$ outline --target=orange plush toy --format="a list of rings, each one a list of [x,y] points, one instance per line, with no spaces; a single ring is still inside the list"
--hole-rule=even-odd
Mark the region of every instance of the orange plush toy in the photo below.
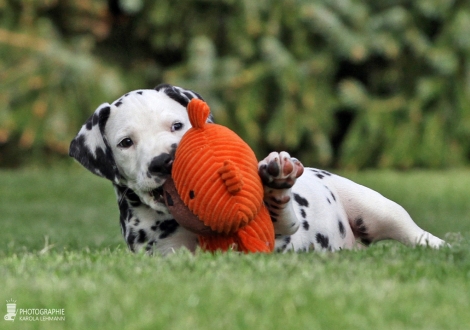
[[[166,204],[178,223],[184,227],[198,234],[201,247],[205,250],[211,251],[232,249],[244,252],[272,252],[274,248],[274,228],[268,212],[263,202],[263,187],[257,171],[257,159],[250,147],[234,132],[223,126],[206,122],[210,112],[208,105],[202,100],[192,99],[188,106],[189,119],[193,127],[185,133],[177,149],[172,169],[172,179],[167,180],[164,186]]]

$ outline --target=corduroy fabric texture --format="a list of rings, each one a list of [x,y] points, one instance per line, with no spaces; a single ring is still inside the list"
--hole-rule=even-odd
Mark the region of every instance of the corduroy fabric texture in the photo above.
[[[197,99],[192,99],[188,106],[189,119],[193,127],[185,133],[176,151],[172,172],[172,177],[179,195],[186,206],[217,234],[209,236],[200,236],[200,243],[203,248],[209,251],[234,249],[245,252],[271,252],[274,248],[274,229],[268,212],[263,201],[263,187],[257,171],[257,159],[250,147],[234,132],[223,126],[206,122],[210,112],[208,105],[204,101]]]

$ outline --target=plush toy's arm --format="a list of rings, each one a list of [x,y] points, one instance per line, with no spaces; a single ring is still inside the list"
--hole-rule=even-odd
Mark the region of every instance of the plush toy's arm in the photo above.
[[[247,224],[251,220],[247,214],[249,211],[246,206],[245,206],[240,203],[235,203],[230,208],[225,210],[224,214],[227,218],[224,222],[217,218],[212,221],[205,219],[205,224],[209,226],[214,230],[220,233],[230,234],[236,231]],[[230,160],[225,160],[223,165],[218,171],[228,193],[235,197],[241,190],[244,184],[240,170],[234,162]]]
[[[225,184],[228,192],[234,195],[239,192],[243,188],[243,183],[242,176],[239,169],[236,164],[229,160],[225,160],[224,165],[220,168],[218,172]]]

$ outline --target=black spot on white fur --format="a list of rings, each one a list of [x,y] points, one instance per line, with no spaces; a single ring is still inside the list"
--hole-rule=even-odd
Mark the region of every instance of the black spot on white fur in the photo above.
[[[326,236],[320,233],[317,233],[316,236],[316,240],[318,244],[320,244],[322,248],[327,249],[329,248],[329,238]]]
[[[172,219],[173,220],[166,220],[161,223],[159,227],[162,232],[162,234],[160,234],[159,238],[162,239],[167,237],[174,233],[177,229],[179,225],[176,221]]]
[[[339,229],[340,237],[344,239],[346,237],[346,233],[345,228],[343,223],[340,218],[338,221],[338,225]]]
[[[335,202],[336,200],[336,198],[334,194],[330,191],[332,197]]]
[[[127,236],[126,239],[126,241],[130,250],[133,252],[135,252],[135,248],[134,247],[136,236],[133,231],[130,231]]]
[[[355,227],[356,235],[361,238],[367,238],[368,235],[367,228],[364,223],[363,219],[360,217],[358,217],[355,221]]]
[[[126,237],[127,233],[126,226],[128,221],[131,216],[132,218],[132,211],[126,201],[122,201],[117,205],[119,206],[120,214],[120,219],[121,232],[124,237]],[[119,195],[118,193],[118,198],[120,201]]]
[[[316,173],[316,176],[321,179],[325,177],[323,176],[331,176],[332,174],[327,171],[323,170],[320,170],[312,168],[307,168],[314,173]]]
[[[90,118],[86,121],[85,125],[86,129],[90,131],[97,123],[98,125],[98,113],[97,115],[96,113],[89,117]]]
[[[163,84],[156,86],[155,89],[157,91],[163,90],[166,95],[186,108],[190,100],[195,97],[200,99],[203,100],[201,96],[198,94],[194,92],[189,93],[189,92],[182,89],[178,87],[169,85],[170,84]]]
[[[303,227],[305,231],[308,231],[310,226],[307,220],[304,220],[302,224]]]
[[[129,203],[132,207],[137,207],[141,205],[142,203],[140,199],[136,193],[132,190],[129,188],[121,186],[116,185],[118,189],[121,193],[121,197],[124,197]]]
[[[295,193],[292,195],[294,196],[294,200],[301,206],[308,207],[309,205],[308,201],[303,197]]]
[[[367,246],[371,244],[373,242],[372,241],[369,237],[367,228],[362,218],[358,217],[355,221],[355,227],[354,229],[356,236],[360,238],[362,243]]]
[[[186,108],[190,100],[194,98],[204,100],[201,95],[193,91],[184,89],[179,87],[166,84],[161,84],[157,86],[156,85],[155,90],[164,92],[166,95]],[[212,113],[208,116],[207,122],[211,123],[214,122],[213,118]]]
[[[145,231],[146,230],[141,229],[138,231],[137,242],[141,244],[145,242],[147,239],[147,235]],[[135,220],[138,221],[138,219]]]

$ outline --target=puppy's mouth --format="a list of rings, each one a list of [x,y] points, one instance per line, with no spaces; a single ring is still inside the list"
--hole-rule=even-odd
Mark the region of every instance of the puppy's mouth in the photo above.
[[[149,194],[151,197],[155,202],[164,204],[165,203],[163,195],[163,186],[161,186],[157,188],[150,191]]]

